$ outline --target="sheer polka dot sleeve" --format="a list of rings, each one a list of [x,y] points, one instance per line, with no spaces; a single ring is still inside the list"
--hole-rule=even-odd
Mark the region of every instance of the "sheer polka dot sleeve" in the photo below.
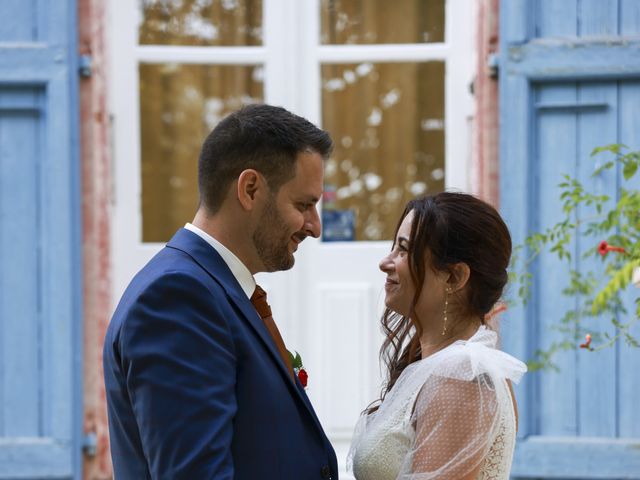
[[[458,378],[433,375],[426,380],[417,397],[412,418],[415,429],[415,439],[405,459],[399,479],[404,480],[450,479],[457,480],[475,477],[490,446],[496,430],[498,417],[498,399],[493,383],[488,375],[484,374],[469,379],[462,375]]]

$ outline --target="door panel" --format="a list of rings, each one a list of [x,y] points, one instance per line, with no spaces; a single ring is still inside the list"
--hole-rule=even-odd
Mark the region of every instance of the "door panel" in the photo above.
[[[38,302],[38,292],[41,288],[40,276],[41,262],[38,241],[40,234],[38,218],[38,146],[42,130],[42,120],[38,107],[42,92],[31,90],[6,89],[0,91],[2,105],[11,105],[10,109],[0,110],[0,143],[3,147],[3,160],[0,166],[0,190],[3,200],[0,204],[0,216],[3,226],[0,232],[0,251],[12,253],[3,255],[2,285],[12,285],[12,289],[2,289],[0,305],[0,316],[2,320],[2,363],[4,374],[1,388],[3,400],[0,421],[5,436],[36,436],[40,433],[41,417],[39,386],[41,379],[38,357],[40,348],[39,340],[41,327]]]
[[[533,192],[536,209],[532,209],[532,228],[537,231],[543,231],[564,218],[558,197],[558,186],[566,173],[577,178],[590,190],[616,198],[617,192],[616,172],[605,172],[595,179],[591,175],[599,163],[589,156],[594,147],[617,141],[617,83],[569,84],[548,84],[535,87],[534,94],[537,98],[535,115],[536,145],[532,166],[532,176],[537,179]],[[540,435],[616,436],[616,352],[613,348],[591,354],[581,351],[567,351],[559,355],[557,363],[562,373],[539,375]],[[559,294],[570,282],[570,268],[584,273],[590,271],[601,278],[603,273],[602,263],[593,258],[583,259],[583,254],[595,246],[575,238],[569,248],[572,254],[572,263],[559,263],[555,255],[543,254],[535,266],[534,299],[530,317],[540,319],[540,345],[545,348],[565,337],[556,330],[566,312],[576,308],[576,298]],[[598,331],[608,318],[584,319],[583,329]],[[582,207],[577,214],[581,219],[593,216],[596,212]],[[588,104],[590,108],[579,108]]]
[[[76,108],[75,0],[57,2],[55,13],[49,10],[50,2],[9,0],[0,3],[0,18],[9,19],[0,25],[0,444],[0,478],[80,478],[80,424],[81,406],[80,351],[81,260],[79,234],[79,203]]]

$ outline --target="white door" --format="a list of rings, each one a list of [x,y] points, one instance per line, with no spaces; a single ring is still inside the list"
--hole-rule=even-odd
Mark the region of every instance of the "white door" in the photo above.
[[[384,275],[377,270],[378,261],[388,252],[395,224],[405,202],[412,196],[445,188],[467,189],[473,103],[470,93],[474,58],[472,2],[461,0],[417,0],[356,2],[335,0],[140,0],[138,5],[123,6],[122,2],[111,0],[112,96],[115,166],[113,243],[114,253],[114,305],[131,278],[194,213],[197,199],[195,168],[200,142],[221,116],[247,102],[263,101],[283,106],[330,131],[337,147],[325,168],[325,233],[344,241],[306,240],[297,254],[295,267],[291,271],[259,276],[258,281],[269,293],[270,302],[288,348],[301,353],[310,377],[308,391],[344,469],[352,430],[360,412],[379,395],[381,378],[378,358]],[[345,228],[336,228],[340,218],[348,220]]]

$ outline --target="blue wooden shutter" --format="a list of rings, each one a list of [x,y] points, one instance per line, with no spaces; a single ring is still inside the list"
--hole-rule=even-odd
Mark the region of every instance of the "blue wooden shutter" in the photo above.
[[[579,179],[590,189],[617,198],[622,172],[607,172],[593,179],[596,162],[589,156],[594,147],[612,143],[624,143],[640,151],[640,2],[633,0],[505,0],[501,4],[500,116],[501,206],[516,243],[521,243],[528,233],[549,227],[562,217],[557,187],[564,172]],[[640,409],[636,407],[640,393],[640,350],[621,342],[612,348],[596,353],[581,350],[562,353],[556,358],[560,371],[529,374],[517,391],[521,409],[521,424],[512,473],[515,478],[640,479]],[[531,358],[536,349],[547,347],[560,336],[554,328],[567,310],[575,308],[575,301],[560,293],[569,278],[568,268],[553,256],[543,255],[533,266],[532,301],[525,307],[518,307],[505,316],[502,329],[506,348],[521,358]],[[576,239],[571,246],[574,269],[600,272],[600,262],[582,260],[580,255],[595,246]],[[595,330],[601,331],[610,319],[593,320]],[[639,291],[629,291],[629,306]],[[593,213],[583,208],[579,215],[585,217]],[[640,339],[640,325],[632,333]]]
[[[76,5],[74,0],[1,0],[0,5],[0,165],[0,478],[80,478],[81,361],[80,320],[81,291],[80,278],[81,266],[77,139]]]

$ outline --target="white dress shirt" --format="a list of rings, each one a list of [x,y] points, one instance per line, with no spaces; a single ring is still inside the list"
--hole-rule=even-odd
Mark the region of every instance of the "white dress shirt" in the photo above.
[[[246,266],[242,263],[239,258],[221,243],[203,230],[188,222],[184,228],[189,230],[196,234],[204,240],[215,249],[225,262],[245,293],[249,299],[254,293],[256,285],[255,279]]]

